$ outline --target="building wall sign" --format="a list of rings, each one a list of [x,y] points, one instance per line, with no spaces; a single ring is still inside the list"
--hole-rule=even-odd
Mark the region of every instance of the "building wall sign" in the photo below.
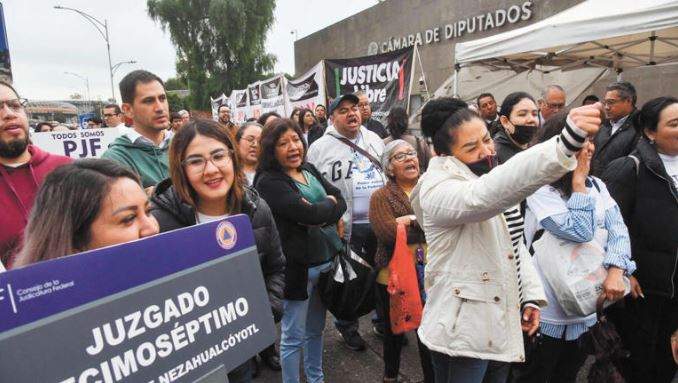
[[[507,25],[529,20],[533,14],[532,7],[534,2],[530,1],[526,1],[519,5],[513,5],[506,9],[501,9],[462,19],[452,23],[446,24],[441,27],[430,28],[422,32],[413,33],[399,37],[389,37],[388,41],[378,42],[371,42],[368,47],[368,54],[384,53],[417,45],[432,44],[461,37],[465,35],[501,27]]]

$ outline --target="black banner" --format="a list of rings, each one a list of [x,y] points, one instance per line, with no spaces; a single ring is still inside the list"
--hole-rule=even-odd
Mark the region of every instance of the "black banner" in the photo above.
[[[326,70],[326,86],[328,97],[333,98],[340,94],[354,93],[361,90],[367,93],[372,107],[373,117],[383,122],[386,116],[393,107],[399,107],[408,108],[411,89],[411,79],[413,68],[414,48],[409,48],[383,54],[349,59],[333,59],[325,60]]]

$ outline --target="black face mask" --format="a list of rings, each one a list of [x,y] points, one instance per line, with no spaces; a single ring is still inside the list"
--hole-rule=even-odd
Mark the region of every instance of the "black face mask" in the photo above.
[[[510,136],[515,142],[521,145],[528,144],[534,136],[538,128],[534,126],[522,125],[514,125],[514,133]]]
[[[491,169],[497,166],[498,160],[496,155],[490,155],[481,160],[474,162],[466,164],[469,169],[475,174],[480,177],[484,174],[488,173]]]

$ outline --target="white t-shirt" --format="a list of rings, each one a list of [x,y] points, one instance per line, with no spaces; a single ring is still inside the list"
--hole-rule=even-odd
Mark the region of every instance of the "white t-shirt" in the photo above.
[[[673,180],[675,187],[678,188],[678,156],[669,156],[664,154],[658,153],[660,158],[662,161],[669,177]]]
[[[372,193],[384,185],[383,181],[376,166],[369,159],[358,152],[354,151],[352,160],[352,171],[353,197],[352,220],[352,224],[364,224],[369,222],[368,215],[370,199]],[[364,140],[361,133],[353,142],[362,148],[368,150],[363,146]]]
[[[229,216],[229,214],[222,215],[216,216],[212,216],[203,214],[197,211],[196,212],[196,222],[199,223],[206,223],[210,222],[219,221]]]

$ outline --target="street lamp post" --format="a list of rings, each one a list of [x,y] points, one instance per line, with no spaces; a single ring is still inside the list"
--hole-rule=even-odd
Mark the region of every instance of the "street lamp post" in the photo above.
[[[84,12],[77,9],[57,5],[53,7],[56,9],[67,10],[75,12],[82,16],[90,22],[97,30],[106,42],[108,56],[109,72],[111,89],[112,95],[112,99],[115,100],[115,96],[113,78],[113,69],[110,50],[109,31],[108,33],[107,21],[105,18],[103,22],[88,14]]]
[[[74,76],[75,76],[85,81],[86,85],[87,93],[86,98],[87,96],[87,101],[89,101],[91,100],[90,95],[90,90],[88,77],[77,74],[78,73],[68,72],[67,71],[63,73]]]
[[[134,60],[129,60],[131,61],[125,61],[117,63],[116,64],[112,66],[112,73],[115,74],[115,73],[120,66],[126,64],[133,64],[138,63]]]

